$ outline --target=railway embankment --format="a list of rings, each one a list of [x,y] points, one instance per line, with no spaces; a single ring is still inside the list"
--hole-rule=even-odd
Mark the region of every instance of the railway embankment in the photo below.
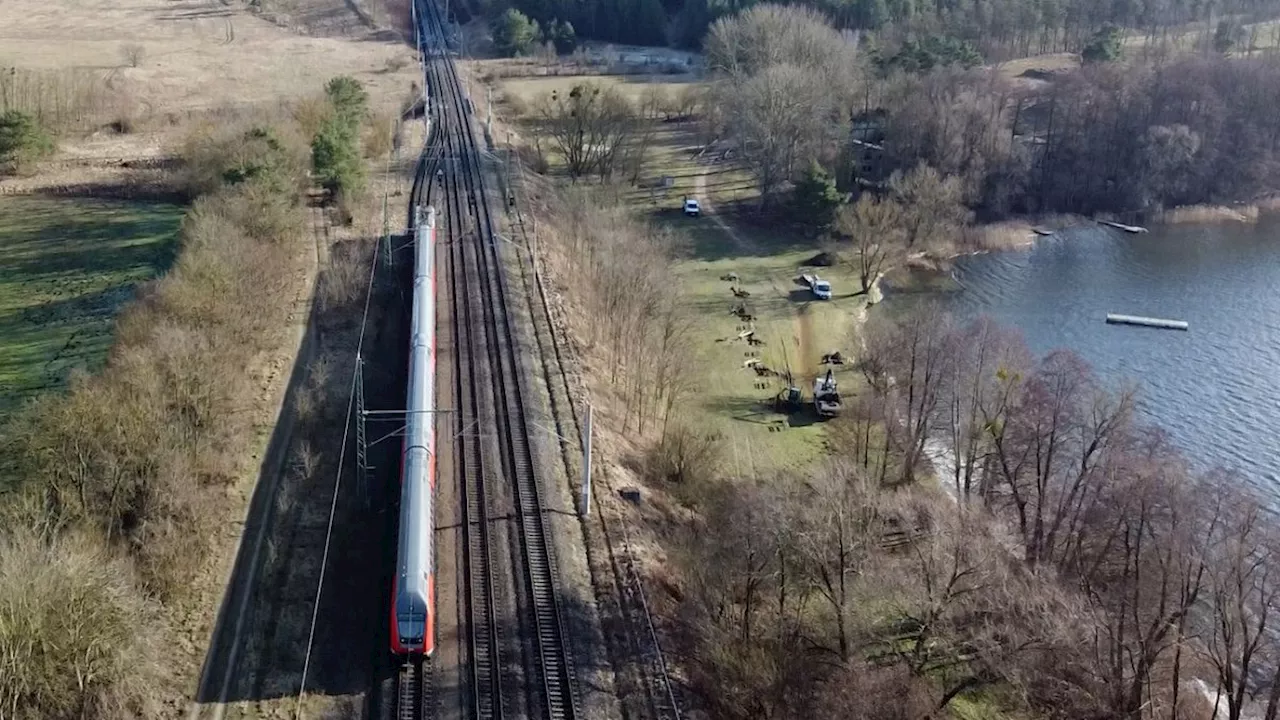
[[[47,394],[12,415],[3,429],[6,536],[0,564],[10,584],[1,600],[12,623],[0,639],[8,649],[4,691],[10,702],[54,718],[71,706],[102,717],[176,715],[201,658],[221,582],[224,552],[234,547],[240,529],[231,521],[247,495],[275,416],[275,405],[297,347],[316,260],[314,246],[307,237],[300,189],[306,149],[287,124],[253,126],[236,125],[204,139],[226,172],[244,157],[254,157],[261,176],[246,182],[224,181],[204,189],[185,217],[177,260],[168,275],[142,288],[117,322],[114,342],[102,373],[75,379],[65,395]],[[52,570],[42,579],[14,566],[11,550],[36,535],[46,542],[42,564]],[[52,654],[24,655],[21,648],[40,647],[39,633],[56,632],[61,623],[87,628]],[[84,563],[118,563],[125,568],[112,592],[96,594]],[[65,606],[65,594],[87,593],[85,602]],[[96,620],[114,614],[114,624]]]
[[[371,195],[388,201],[361,203],[350,225],[342,222],[338,207],[311,208],[311,233],[321,260],[311,305],[307,352],[299,357],[273,442],[280,462],[263,468],[204,671],[190,717],[261,717],[295,710],[361,715],[375,711],[381,687],[393,673],[387,655],[387,601],[393,570],[394,536],[390,535],[398,485],[398,445],[393,437],[402,418],[387,412],[404,408],[404,347],[407,342],[407,309],[401,306],[407,214],[396,198],[408,198],[416,163],[412,149],[422,140],[421,123],[406,121],[397,131],[398,147],[389,158],[368,164]],[[356,440],[358,413],[376,410],[365,421],[367,454],[360,459]],[[401,248],[388,262],[387,248]]]

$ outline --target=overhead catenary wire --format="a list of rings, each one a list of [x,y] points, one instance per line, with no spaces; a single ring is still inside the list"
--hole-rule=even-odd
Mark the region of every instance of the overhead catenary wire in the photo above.
[[[318,580],[310,623],[302,673],[295,710],[295,718],[302,718],[302,706],[313,646],[331,542],[344,462],[350,433],[351,420],[356,396],[356,388],[361,368],[359,359],[362,355],[363,343],[365,337],[381,243],[375,241],[372,245],[373,254],[366,289],[359,334],[355,354],[356,360],[352,372],[344,427],[337,464]]]

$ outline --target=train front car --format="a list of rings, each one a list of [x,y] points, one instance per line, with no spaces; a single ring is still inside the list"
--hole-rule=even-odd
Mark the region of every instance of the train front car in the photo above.
[[[435,334],[435,269],[436,211],[429,206],[419,217],[415,247],[407,403],[402,462],[402,482],[396,580],[393,595],[391,646],[395,655],[430,655],[434,649],[435,602],[434,533],[434,493],[436,481],[435,394],[436,353]]]

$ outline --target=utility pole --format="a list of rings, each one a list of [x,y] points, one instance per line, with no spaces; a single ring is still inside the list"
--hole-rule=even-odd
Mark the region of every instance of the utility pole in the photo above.
[[[583,445],[584,449],[583,468],[583,478],[582,513],[583,517],[589,517],[590,513],[591,489],[591,451],[592,429],[592,405],[588,402],[586,406]]]
[[[491,86],[486,86],[486,136],[492,140],[492,113]]]
[[[370,507],[370,495],[368,491],[368,476],[371,469],[368,463],[368,446],[366,430],[366,407],[363,377],[363,358],[357,353],[356,362],[357,367],[356,384],[356,409],[357,413],[356,428],[356,446],[359,493],[366,508]]]

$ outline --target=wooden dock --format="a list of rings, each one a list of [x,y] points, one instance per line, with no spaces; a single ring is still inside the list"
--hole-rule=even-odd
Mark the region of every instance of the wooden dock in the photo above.
[[[1189,324],[1185,321],[1108,313],[1106,317],[1106,324],[1123,324],[1165,329],[1181,330],[1185,331],[1189,330]]]
[[[1130,233],[1136,234],[1149,232],[1148,228],[1136,226],[1127,225],[1113,221],[1101,220],[1099,222],[1104,225]]]

